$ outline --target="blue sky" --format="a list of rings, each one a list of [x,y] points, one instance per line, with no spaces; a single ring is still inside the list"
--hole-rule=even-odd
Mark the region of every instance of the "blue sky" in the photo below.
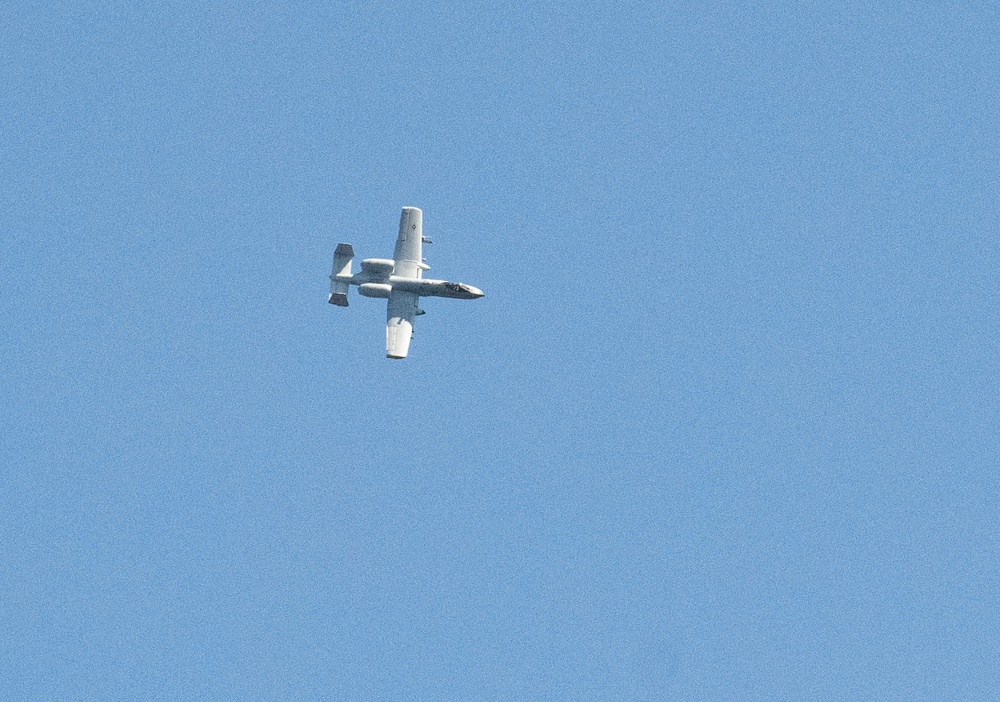
[[[73,2],[7,5],[0,21],[0,390],[0,589],[0,697],[12,699],[454,699],[921,700],[990,698],[1000,677],[998,451],[998,10],[995,3],[318,3]],[[481,301],[426,300],[408,360],[384,359],[384,302],[353,297],[348,310],[325,304],[333,247],[346,240],[362,258],[390,256],[401,206],[422,207],[432,275],[482,287]]]

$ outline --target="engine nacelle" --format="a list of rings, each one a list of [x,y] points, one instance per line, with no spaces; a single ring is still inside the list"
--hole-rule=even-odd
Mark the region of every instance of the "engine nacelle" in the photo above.
[[[364,283],[359,286],[358,289],[359,294],[366,297],[375,298],[381,298],[386,299],[390,297],[392,286],[388,284],[378,283]]]
[[[371,281],[387,280],[393,272],[395,262],[391,259],[383,259],[369,258],[362,261],[361,265],[363,274]]]

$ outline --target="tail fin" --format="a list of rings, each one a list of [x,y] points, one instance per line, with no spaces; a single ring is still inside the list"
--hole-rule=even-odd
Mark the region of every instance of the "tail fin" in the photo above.
[[[342,278],[349,278],[353,275],[351,270],[354,253],[351,244],[339,243],[335,251],[333,265],[333,270],[330,277],[331,282],[330,295],[328,299],[328,303],[340,306],[348,306],[348,299],[349,283]]]

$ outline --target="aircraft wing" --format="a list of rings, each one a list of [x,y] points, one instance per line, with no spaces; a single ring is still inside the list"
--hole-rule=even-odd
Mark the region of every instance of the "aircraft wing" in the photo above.
[[[415,278],[421,277],[421,272],[425,267],[422,261],[422,211],[414,207],[403,207],[401,215],[399,231],[393,257],[395,262],[394,275],[402,277]]]
[[[412,327],[414,316],[416,315],[419,298],[416,294],[393,289],[388,300],[387,311],[386,344],[386,353],[388,358],[402,359],[407,356],[412,334]]]

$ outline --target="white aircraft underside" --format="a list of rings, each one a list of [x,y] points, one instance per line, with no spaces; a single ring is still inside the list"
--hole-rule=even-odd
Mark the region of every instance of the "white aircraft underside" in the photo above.
[[[393,259],[363,259],[360,273],[352,274],[353,247],[349,244],[340,243],[335,250],[329,302],[339,306],[348,306],[349,285],[356,285],[361,296],[387,299],[386,353],[388,358],[401,359],[407,356],[411,338],[414,317],[424,313],[418,306],[420,297],[431,296],[461,299],[474,299],[484,296],[482,291],[470,285],[439,280],[423,279],[422,272],[429,269],[422,259],[422,244],[429,241],[422,235],[422,211],[414,207],[403,207]]]

